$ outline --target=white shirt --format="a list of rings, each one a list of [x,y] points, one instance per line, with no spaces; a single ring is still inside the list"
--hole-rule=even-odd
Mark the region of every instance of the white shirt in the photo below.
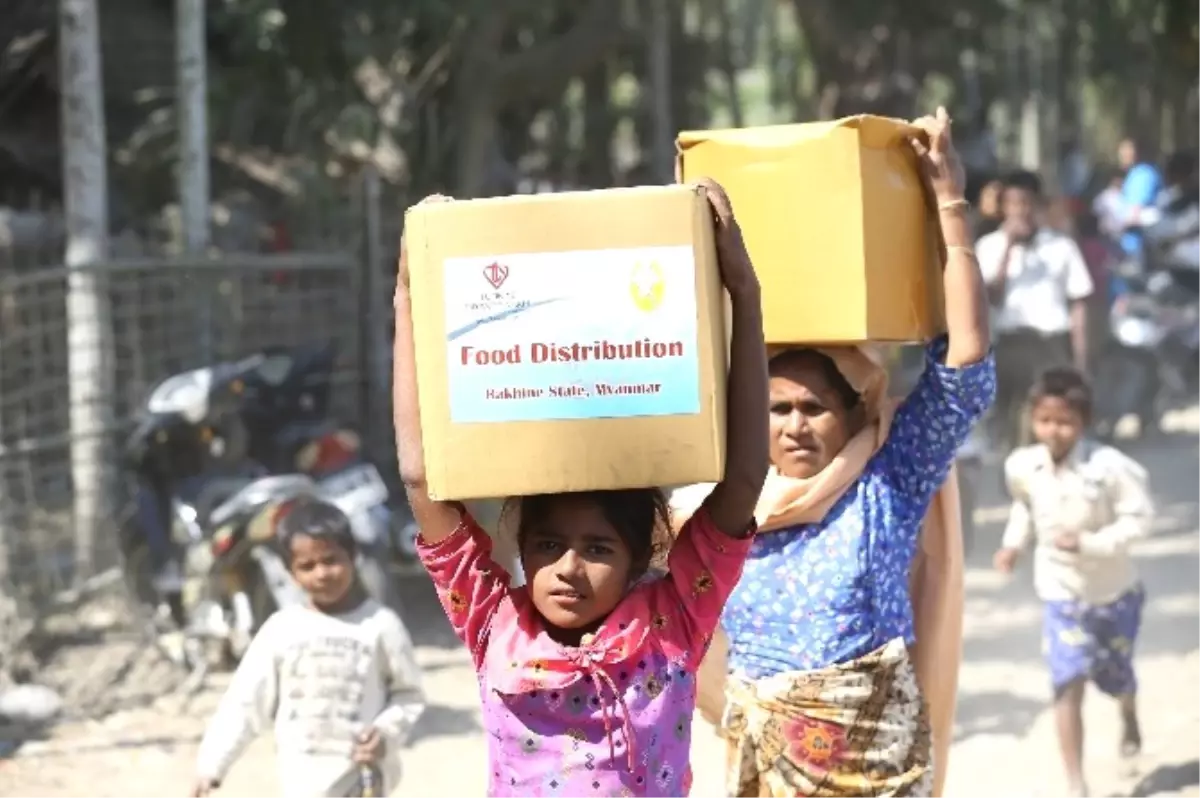
[[[1026,446],[1011,453],[1005,464],[1005,477],[1014,498],[1002,544],[1006,548],[1024,549],[1034,544],[1034,585],[1042,600],[1079,600],[1092,604],[1108,604],[1137,584],[1138,574],[1128,551],[1130,543],[1149,534],[1153,509],[1147,488],[1147,473],[1140,465],[1115,448],[1084,439],[1062,464],[1055,465],[1043,445]],[[1060,532],[1074,532],[1080,535],[1079,552],[1058,550],[1053,541]]]
[[[1001,274],[1001,269],[1007,266],[1006,289],[1002,305],[998,308],[993,321],[993,327],[999,331],[1029,328],[1047,335],[1065,333],[1070,331],[1070,302],[1090,297],[1094,288],[1092,279],[1077,244],[1069,237],[1042,227],[1028,244],[1014,244],[1010,250],[1007,264],[1000,263],[1008,246],[1008,237],[1001,229],[984,236],[976,243],[976,254],[984,281],[991,283]]]
[[[385,748],[380,767],[383,795],[389,794],[399,780],[399,751],[425,705],[411,639],[398,615],[373,600],[368,600],[355,609],[338,617],[301,606],[288,607],[270,616],[251,643],[207,729],[198,754],[197,775],[220,782],[239,754],[257,735],[273,725],[281,794],[285,796],[344,796],[353,794],[360,775],[350,759],[355,736],[372,725],[383,734]]]

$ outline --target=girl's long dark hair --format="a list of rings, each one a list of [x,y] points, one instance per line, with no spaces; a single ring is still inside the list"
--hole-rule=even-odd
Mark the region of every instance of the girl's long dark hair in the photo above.
[[[531,530],[544,523],[555,503],[567,499],[591,502],[598,506],[605,519],[617,532],[630,550],[637,578],[648,568],[651,561],[669,544],[670,511],[667,496],[661,488],[643,488],[556,494],[543,494],[510,498],[505,502],[504,514],[517,513],[516,543],[521,551]]]

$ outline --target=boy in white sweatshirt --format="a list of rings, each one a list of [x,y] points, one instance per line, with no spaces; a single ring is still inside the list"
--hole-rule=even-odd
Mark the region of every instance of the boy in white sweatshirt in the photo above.
[[[334,505],[308,498],[291,503],[279,524],[278,536],[292,575],[309,596],[309,605],[284,608],[267,619],[248,649],[203,738],[198,757],[195,796],[203,796],[219,785],[235,760],[256,736],[271,726],[275,735],[281,793],[285,796],[361,796],[366,773],[374,779],[373,794],[387,795],[399,782],[399,751],[425,705],[411,639],[399,616],[366,595],[355,570],[356,547],[347,516]]]
[[[1023,549],[1034,546],[1034,586],[1044,605],[1043,643],[1055,698],[1055,711],[1063,759],[1072,795],[1089,795],[1082,771],[1082,704],[1086,682],[1090,680],[1102,691],[1118,700],[1123,726],[1120,753],[1130,757],[1140,751],[1141,737],[1136,706],[1137,685],[1132,655],[1146,595],[1129,551],[1130,544],[1149,533],[1152,513],[1145,469],[1120,451],[1084,438],[1091,412],[1091,391],[1083,375],[1071,368],[1052,368],[1041,376],[1031,392],[1031,426],[1037,444],[1014,451],[1004,466],[1013,502],[1001,549],[995,555],[995,567],[1009,574]]]

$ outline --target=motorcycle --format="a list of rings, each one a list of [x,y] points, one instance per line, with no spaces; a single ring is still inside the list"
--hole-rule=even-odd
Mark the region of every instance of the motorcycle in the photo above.
[[[353,429],[331,417],[330,395],[337,348],[331,343],[318,346],[270,349],[262,352],[264,359],[247,383],[246,417],[251,433],[250,449],[253,457],[276,473],[295,471],[312,476],[327,496],[349,516],[363,555],[360,570],[364,581],[374,597],[389,605],[394,595],[392,568],[416,563],[416,526],[405,503],[392,499],[398,494],[383,478],[377,466],[367,456],[360,437]]]
[[[279,519],[290,501],[301,496],[320,496],[320,490],[307,475],[289,474],[259,477],[237,488],[210,511],[204,514],[199,509],[188,519],[197,531],[211,529],[208,548],[210,555],[197,564],[208,573],[207,587],[216,587],[197,601],[195,613],[200,620],[198,631],[208,638],[222,641],[227,655],[235,661],[243,656],[255,632],[276,609],[306,603],[307,597],[291,576],[275,533]]]
[[[223,568],[230,550],[222,548],[221,540],[242,535],[269,508],[301,495],[320,492],[307,475],[270,476],[245,457],[247,434],[240,416],[240,392],[244,375],[258,363],[251,359],[175,374],[153,389],[126,444],[124,462],[133,498],[120,520],[119,529],[124,578],[137,613],[143,616],[156,642],[161,641],[165,620],[183,635],[183,649],[177,657],[201,672],[209,661],[204,643],[216,641],[238,657],[265,614],[246,615],[243,591],[231,589],[231,582],[212,577]],[[304,600],[276,552],[272,554],[261,535],[251,538],[259,571],[242,581],[259,584],[276,607]]]
[[[1197,363],[1200,358],[1200,304],[1195,291],[1169,268],[1150,272],[1122,274],[1128,290],[1113,305],[1110,318],[1111,340],[1098,362],[1096,375],[1097,397],[1095,414],[1098,434],[1103,438],[1111,439],[1120,420],[1130,413],[1138,418],[1143,433],[1154,428],[1162,413],[1176,403],[1193,397],[1200,386]]]
[[[1157,417],[1158,359],[1156,348],[1165,336],[1165,330],[1156,317],[1153,306],[1143,297],[1127,294],[1115,303],[1110,313],[1111,338],[1097,363],[1095,382],[1099,390],[1096,396],[1095,419],[1096,434],[1103,440],[1111,440],[1121,419],[1130,414],[1137,415],[1142,430],[1148,429]]]

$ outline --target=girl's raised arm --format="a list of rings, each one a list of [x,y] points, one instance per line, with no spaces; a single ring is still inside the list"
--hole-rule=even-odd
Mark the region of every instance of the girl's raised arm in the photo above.
[[[393,380],[394,423],[400,474],[423,542],[429,545],[437,544],[451,535],[460,524],[461,508],[457,503],[433,501],[428,494],[418,399],[406,242],[402,235],[396,290],[394,299],[395,317]],[[421,202],[450,201],[435,194]]]
[[[740,537],[747,533],[766,477],[769,461],[769,401],[767,356],[763,330],[760,287],[728,197],[723,189],[711,179],[700,180],[716,215],[716,236],[720,273],[732,305],[732,325],[726,425],[727,451],[725,475],[703,503],[714,525],[727,536]]]

